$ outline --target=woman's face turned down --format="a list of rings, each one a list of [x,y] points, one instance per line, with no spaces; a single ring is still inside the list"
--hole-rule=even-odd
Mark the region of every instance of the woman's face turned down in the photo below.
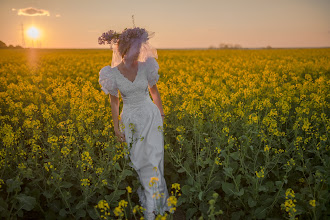
[[[139,43],[135,43],[131,44],[131,45],[127,52],[125,56],[130,58],[133,61],[139,60],[138,59],[140,52],[141,43],[137,42]]]

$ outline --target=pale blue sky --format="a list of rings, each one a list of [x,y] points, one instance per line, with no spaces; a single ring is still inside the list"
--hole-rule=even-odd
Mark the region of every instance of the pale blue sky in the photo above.
[[[34,41],[34,46],[40,46],[44,48],[107,48],[108,46],[98,45],[97,38],[104,32],[110,29],[121,31],[126,27],[133,27],[132,16],[134,14],[136,26],[155,32],[155,36],[149,42],[157,48],[205,48],[212,45],[216,47],[221,43],[239,44],[244,47],[265,47],[269,45],[273,47],[317,47],[330,46],[330,0],[324,0],[180,0],[142,0],[138,1],[130,0],[113,1],[109,0],[0,0],[0,39],[7,44],[22,45],[21,22],[26,30],[33,25],[40,30],[40,41]],[[30,7],[49,11],[49,16],[28,16],[18,15],[18,10]],[[26,46],[32,46],[32,40],[25,35]]]

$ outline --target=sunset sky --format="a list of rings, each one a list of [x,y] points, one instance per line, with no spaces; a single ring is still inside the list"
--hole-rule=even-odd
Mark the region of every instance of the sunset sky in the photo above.
[[[133,27],[132,15],[134,15],[135,25],[156,33],[150,42],[157,49],[176,48],[206,48],[210,46],[218,47],[220,43],[233,44],[239,44],[245,48],[265,47],[269,45],[274,48],[283,47],[330,47],[330,0],[181,0],[123,0],[119,1],[107,0],[0,0],[0,40],[9,45],[22,45],[22,23],[24,30],[25,47],[56,48],[108,48],[108,45],[98,45],[98,38],[102,33],[112,29],[116,31],[121,31],[126,27]],[[29,30],[32,26],[36,28]]]

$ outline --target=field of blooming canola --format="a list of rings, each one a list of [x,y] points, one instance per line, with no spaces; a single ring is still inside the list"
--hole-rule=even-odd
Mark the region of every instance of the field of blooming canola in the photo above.
[[[157,84],[161,95],[166,116],[163,129],[165,140],[165,177],[170,193],[168,201],[172,211],[163,216],[159,215],[155,219],[177,219],[176,214],[181,210],[186,219],[265,219],[269,217],[276,219],[324,219],[330,215],[330,154],[329,132],[330,128],[330,49],[275,49],[267,50],[158,50],[160,79]],[[126,146],[117,142],[114,135],[109,98],[102,92],[98,83],[98,73],[102,67],[111,63],[111,50],[13,50],[5,49],[0,51],[0,217],[7,219],[25,218],[74,219],[143,219],[143,208],[139,204],[136,190],[140,185],[137,174],[130,167],[126,158],[129,153]],[[158,180],[155,176],[150,181],[150,187],[156,186]],[[154,193],[155,202],[162,195]]]

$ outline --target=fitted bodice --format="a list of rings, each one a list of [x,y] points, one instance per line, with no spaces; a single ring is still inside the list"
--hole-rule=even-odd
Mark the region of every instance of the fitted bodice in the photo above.
[[[133,82],[132,82],[128,79],[119,71],[118,67],[114,67],[114,71],[116,72],[116,78],[117,86],[122,96],[123,104],[124,107],[129,107],[143,104],[143,102],[150,98],[148,87],[147,75],[145,72],[145,70],[142,62],[140,62],[139,61],[137,74]]]

